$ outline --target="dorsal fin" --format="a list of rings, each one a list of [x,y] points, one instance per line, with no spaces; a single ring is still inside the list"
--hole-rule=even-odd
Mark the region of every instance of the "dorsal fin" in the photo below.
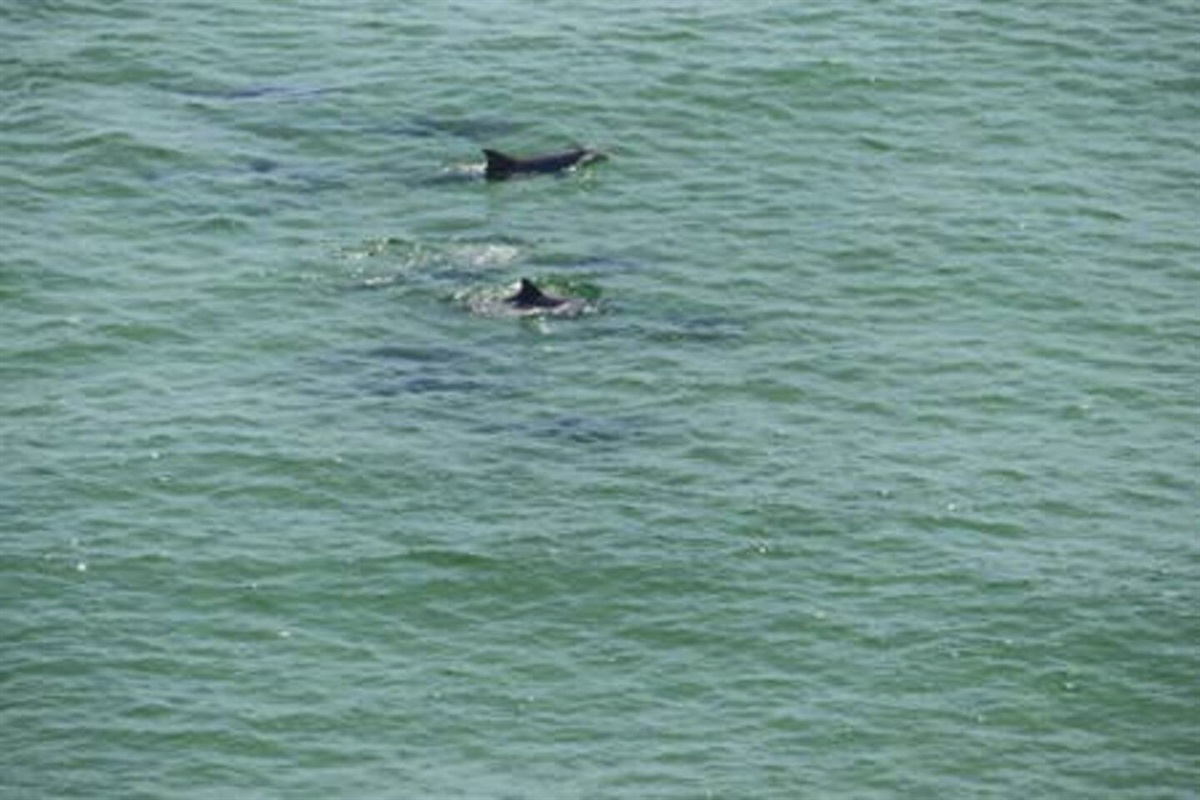
[[[518,159],[496,150],[484,148],[483,152],[487,160],[485,171],[486,177],[504,177],[513,173],[518,167],[519,163]]]
[[[551,297],[545,294],[530,280],[522,278],[517,292],[505,299],[509,303],[518,308],[551,308],[561,305],[565,301],[561,298]]]

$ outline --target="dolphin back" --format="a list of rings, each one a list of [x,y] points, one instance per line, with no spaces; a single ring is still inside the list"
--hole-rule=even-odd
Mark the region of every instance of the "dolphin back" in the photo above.
[[[598,160],[603,160],[606,156],[596,151],[581,147],[570,150],[526,157],[516,157],[491,149],[482,149],[486,158],[485,177],[490,180],[502,180],[519,173],[557,173]]]

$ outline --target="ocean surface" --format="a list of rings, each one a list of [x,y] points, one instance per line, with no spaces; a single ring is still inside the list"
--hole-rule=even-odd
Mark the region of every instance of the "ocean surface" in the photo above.
[[[1193,0],[1034,3],[535,0],[253,3],[9,0],[0,14],[0,798],[617,800],[975,798],[1171,800],[1200,797],[1200,6]],[[486,183],[476,173],[484,146],[525,155],[579,144],[603,149],[610,159],[569,174]],[[587,304],[575,319],[481,313],[470,297],[500,296],[524,276]]]

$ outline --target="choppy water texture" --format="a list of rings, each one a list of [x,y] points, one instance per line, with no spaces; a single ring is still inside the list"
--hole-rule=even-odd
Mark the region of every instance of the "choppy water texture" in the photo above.
[[[1028,4],[767,2],[162,3],[27,1],[0,8],[0,437],[0,795],[6,798],[1088,798],[1196,798],[1200,792],[1200,11],[1193,1]],[[524,154],[578,144],[600,147],[611,159],[574,175],[489,184],[470,175],[483,145]],[[472,314],[458,298],[502,290],[522,276],[582,293],[596,313],[534,320]]]

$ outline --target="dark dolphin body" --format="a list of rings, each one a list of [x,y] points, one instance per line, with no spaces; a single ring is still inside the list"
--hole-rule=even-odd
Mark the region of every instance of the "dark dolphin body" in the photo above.
[[[602,160],[606,157],[597,151],[586,148],[576,148],[566,151],[523,158],[511,156],[492,149],[484,149],[483,152],[487,159],[484,176],[489,180],[504,180],[518,174],[539,174],[560,172],[598,160]]]
[[[557,296],[546,293],[530,279],[522,278],[515,288],[507,287],[503,290],[486,289],[463,292],[455,296],[473,313],[481,316],[494,317],[540,318],[545,317],[577,317],[597,310],[596,305],[583,296]]]
[[[514,294],[505,298],[505,302],[517,309],[527,310],[534,309],[552,309],[559,308],[570,302],[567,298],[557,297],[546,294],[529,279],[521,278],[518,291]]]

